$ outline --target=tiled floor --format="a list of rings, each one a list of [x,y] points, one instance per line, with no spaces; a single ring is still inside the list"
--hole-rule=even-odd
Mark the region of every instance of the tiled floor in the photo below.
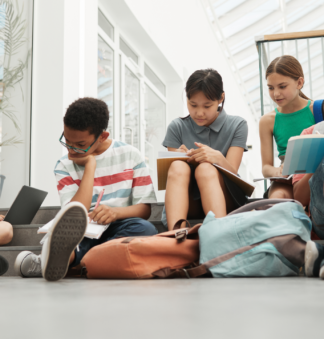
[[[0,280],[0,339],[23,338],[42,338],[46,339],[75,338],[79,339],[88,338],[143,338],[162,339],[171,338],[183,339],[218,338],[256,338],[261,339],[294,338],[321,338],[324,333],[324,282],[316,278],[273,278],[223,279],[161,280],[130,281],[106,280],[66,279],[56,283],[48,283],[42,279],[2,278]]]

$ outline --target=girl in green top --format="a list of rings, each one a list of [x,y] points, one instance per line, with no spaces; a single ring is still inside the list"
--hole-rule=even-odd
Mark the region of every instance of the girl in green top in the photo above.
[[[301,90],[304,84],[304,76],[302,68],[298,60],[292,56],[284,55],[273,60],[268,67],[266,73],[266,78],[270,96],[273,101],[277,104],[277,108],[273,111],[264,115],[260,120],[259,129],[261,143],[262,171],[264,177],[283,177],[282,173],[283,165],[288,139],[294,136],[300,135],[303,130],[315,124],[315,120],[313,114],[313,102],[303,94]],[[291,181],[276,180],[271,185],[268,191],[266,197],[273,198],[293,198],[293,189]],[[273,158],[273,138],[275,139],[281,162],[281,167],[274,167]]]

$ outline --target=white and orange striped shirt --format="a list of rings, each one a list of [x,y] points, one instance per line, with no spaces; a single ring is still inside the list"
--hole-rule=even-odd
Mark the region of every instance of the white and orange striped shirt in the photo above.
[[[95,172],[92,200],[90,211],[94,208],[98,197],[103,188],[106,190],[100,203],[112,207],[124,207],[134,205],[141,203],[154,203],[157,201],[150,175],[142,156],[136,148],[123,142],[112,140],[110,147],[103,153],[95,157],[97,164]],[[84,171],[84,166],[79,166],[72,161],[65,154],[57,163],[54,171],[57,183],[57,186],[62,206],[66,205],[73,197],[76,193],[78,189],[82,179]]]

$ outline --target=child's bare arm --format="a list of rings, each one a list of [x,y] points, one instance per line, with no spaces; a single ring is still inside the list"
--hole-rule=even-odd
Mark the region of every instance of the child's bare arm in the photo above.
[[[282,167],[277,168],[273,166],[273,131],[274,119],[271,114],[265,114],[260,120],[259,126],[259,130],[261,146],[262,168],[262,173],[264,177],[282,176]]]

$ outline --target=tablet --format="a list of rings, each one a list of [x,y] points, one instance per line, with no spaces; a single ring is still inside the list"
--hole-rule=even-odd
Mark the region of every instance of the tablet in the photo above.
[[[40,190],[27,186],[23,186],[17,196],[5,217],[4,220],[8,222],[13,225],[30,224],[46,197],[48,193],[44,191]]]

